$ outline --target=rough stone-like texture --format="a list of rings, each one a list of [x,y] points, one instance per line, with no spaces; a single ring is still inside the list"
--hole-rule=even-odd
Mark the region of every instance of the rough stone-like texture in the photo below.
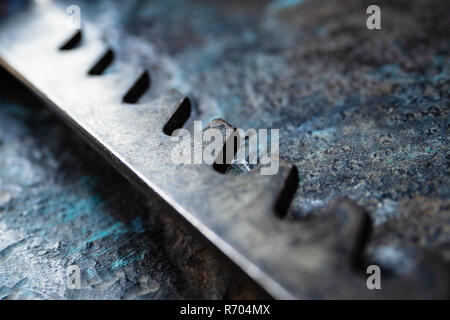
[[[2,90],[0,104],[0,299],[139,299],[222,298],[230,293],[240,294],[230,286],[230,278],[219,263],[189,235],[177,229],[173,223],[157,218],[166,216],[170,208],[158,199],[146,199],[54,115],[26,90],[1,71],[0,80]],[[66,286],[67,277],[66,268],[74,264],[81,268],[81,290],[69,290]]]
[[[435,249],[449,260],[450,227],[449,188],[449,140],[450,29],[449,2],[439,0],[393,1],[376,1],[382,12],[382,30],[367,30],[366,25],[366,7],[374,1],[336,0],[213,1],[209,0],[135,1],[80,1],[83,19],[90,20],[103,28],[105,40],[121,55],[133,63],[149,69],[152,76],[152,89],[141,100],[152,99],[168,88],[175,87],[190,97],[194,106],[193,120],[200,119],[205,123],[218,116],[240,128],[280,128],[280,154],[298,166],[300,178],[299,189],[293,202],[290,219],[300,219],[317,214],[333,199],[346,196],[364,206],[371,212],[375,225],[371,246],[379,249],[378,259],[393,264],[399,259],[395,246],[405,244]],[[75,170],[62,174],[73,178],[68,185],[85,183],[103,194],[114,193],[120,203],[120,194],[128,192],[137,197],[128,187],[119,188],[116,176],[106,183],[82,182],[80,173]],[[223,294],[224,281],[213,275],[204,292],[193,292],[191,296]],[[68,153],[57,153],[49,158],[57,170],[59,161],[68,161],[73,168],[74,147],[66,146]],[[7,212],[13,212],[16,205],[16,189],[11,188],[0,194],[0,203],[8,203]],[[130,229],[119,229],[123,236],[150,243],[152,239],[137,234],[132,222]],[[36,167],[25,164],[17,169],[9,165],[18,176],[36,176]],[[62,200],[60,205],[78,214],[75,207],[83,203],[78,193],[72,201]],[[185,293],[196,288],[186,280],[184,289],[168,289],[167,296]],[[22,154],[33,150],[22,140],[14,151]],[[96,211],[115,198],[107,196],[87,212]],[[100,249],[94,246],[81,249],[80,257]],[[140,250],[134,250],[134,256],[125,258],[138,264]],[[60,183],[61,193],[79,189]],[[56,144],[68,142],[54,142],[62,136],[53,132],[47,136]],[[132,211],[129,205],[113,209],[120,213]],[[158,274],[150,262],[150,277],[156,280]],[[96,176],[94,160],[85,166]],[[222,274],[204,263],[205,272]],[[35,207],[19,199],[25,211]],[[20,242],[6,252],[21,248]],[[45,145],[34,149],[43,154]],[[23,282],[18,279],[10,282],[20,286]],[[184,259],[176,255],[179,264],[184,265]],[[183,271],[172,271],[182,279]],[[3,117],[5,124],[12,125],[8,118]],[[141,217],[145,229],[150,225]],[[31,187],[23,192],[30,197]],[[30,129],[30,138],[37,133]],[[73,1],[58,1],[66,5]],[[163,246],[155,240],[157,249]],[[86,240],[94,235],[87,232]],[[95,220],[88,220],[91,228]]]

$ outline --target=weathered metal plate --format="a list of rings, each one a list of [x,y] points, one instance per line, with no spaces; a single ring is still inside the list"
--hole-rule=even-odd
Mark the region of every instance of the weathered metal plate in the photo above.
[[[374,296],[391,297],[414,297],[441,296],[447,294],[445,265],[438,263],[436,267],[423,263],[444,280],[442,286],[435,282],[428,291],[418,274],[419,267],[386,282],[385,289],[379,292],[367,291],[364,279],[353,268],[363,254],[369,221],[367,213],[344,201],[334,208],[332,216],[310,222],[294,223],[277,219],[273,210],[275,202],[292,168],[286,163],[277,177],[258,176],[257,171],[235,176],[219,174],[206,166],[174,166],[167,162],[173,145],[161,129],[178,107],[183,97],[173,92],[151,102],[133,105],[121,103],[123,95],[141,74],[140,67],[117,62],[115,70],[100,77],[91,77],[86,73],[108,46],[99,41],[100,35],[95,28],[84,25],[82,46],[63,53],[57,48],[68,35],[62,26],[65,22],[64,15],[48,7],[42,12],[29,12],[13,19],[10,26],[2,26],[0,49],[3,64],[40,94],[94,146],[125,175],[147,192],[151,189],[157,192],[210,241],[243,269],[246,273],[276,298],[345,297],[361,298]],[[342,221],[337,217],[344,216]]]

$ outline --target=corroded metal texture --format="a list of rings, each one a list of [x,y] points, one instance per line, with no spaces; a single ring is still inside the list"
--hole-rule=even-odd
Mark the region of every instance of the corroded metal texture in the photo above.
[[[444,297],[448,295],[448,263],[442,253],[427,250],[448,245],[448,170],[447,162],[448,43],[445,32],[448,21],[436,3],[419,2],[414,7],[402,2],[388,7],[384,26],[392,31],[375,34],[364,28],[364,1],[322,3],[319,12],[308,2],[250,2],[246,5],[231,3],[174,2],[169,5],[146,4],[129,12],[121,28],[112,28],[106,20],[101,29],[84,26],[77,48],[61,52],[56,49],[68,36],[66,30],[57,27],[58,14],[46,8],[46,17],[30,12],[18,17],[0,38],[0,54],[4,65],[38,92],[96,148],[126,176],[147,192],[149,188],[157,192],[193,226],[268,292],[276,298],[295,298]],[[207,166],[175,166],[161,160],[170,158],[171,142],[162,130],[183,105],[184,97],[176,92],[166,90],[174,87],[189,95],[193,104],[194,118],[209,120],[219,115],[239,127],[281,127],[281,154],[298,167],[300,187],[290,212],[290,220],[324,212],[302,222],[282,221],[274,213],[275,204],[292,176],[292,166],[283,161],[278,177],[264,177],[257,174],[258,168],[238,175],[221,175]],[[388,229],[399,228],[401,234],[410,228],[398,227],[392,215],[405,214],[402,224],[417,225],[410,210],[400,211],[412,201],[433,206],[435,214],[430,219],[430,228],[420,234],[419,244],[411,237],[418,236],[412,227],[410,241],[401,242]],[[368,262],[377,262],[391,271],[381,291],[367,291],[363,271]],[[87,74],[109,47],[115,48],[117,59],[103,76],[93,77]],[[376,224],[375,239],[366,251],[372,217],[350,200],[341,200],[326,208],[329,200],[348,195],[372,211]],[[412,23],[421,17],[428,7],[436,23],[425,22],[411,35]],[[394,23],[403,12],[407,12],[400,27]],[[395,268],[395,259],[407,262],[404,268]],[[156,16],[164,16],[164,23],[150,23]],[[421,39],[420,33],[432,32],[433,38]],[[132,22],[148,20],[136,29]],[[151,86],[147,77],[143,69],[150,70]],[[423,45],[410,44],[419,39]],[[426,220],[426,213],[416,215]],[[122,37],[127,32],[135,35]]]

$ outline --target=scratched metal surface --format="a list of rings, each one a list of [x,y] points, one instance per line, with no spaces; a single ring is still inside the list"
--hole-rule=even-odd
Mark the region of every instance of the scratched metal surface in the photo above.
[[[155,72],[155,85],[148,95],[155,96],[171,84],[193,99],[196,112],[193,118],[207,120],[220,116],[239,127],[273,127],[281,129],[281,155],[297,165],[300,175],[299,189],[291,210],[292,219],[318,214],[329,201],[340,196],[347,196],[369,209],[376,224],[372,241],[373,255],[393,269],[409,264],[394,248],[405,243],[437,250],[444,258],[449,259],[449,164],[448,135],[449,73],[448,4],[441,1],[399,1],[382,3],[382,32],[365,30],[365,11],[368,1],[293,1],[227,1],[95,2],[81,1],[83,18],[94,20],[104,28],[105,36],[122,54]],[[86,210],[77,206],[87,201],[86,223],[75,236],[89,234],[86,243],[95,235],[137,239],[138,245],[124,254],[113,246],[111,255],[118,259],[90,257],[99,248],[78,248],[77,261],[100,266],[92,270],[98,273],[109,270],[100,276],[106,284],[104,291],[87,291],[79,297],[125,297],[125,293],[151,289],[153,282],[142,285],[138,282],[140,263],[147,264],[148,279],[172,278],[156,270],[150,259],[143,243],[152,240],[139,235],[139,220],[147,231],[153,224],[134,217],[116,225],[114,219],[102,230],[92,224],[103,216],[91,217],[91,212],[102,211],[103,203],[122,197],[110,197],[108,192],[133,192],[116,184],[117,177],[97,185],[88,177],[84,181],[76,171],[68,170],[69,182],[61,178],[56,198],[50,197],[69,212],[53,222],[59,223]],[[16,226],[18,231],[3,227],[2,233],[13,245],[2,251],[1,259],[17,259],[15,266],[24,258],[49,267],[48,274],[71,261],[70,239],[57,246],[59,233],[45,236],[45,226],[37,224],[30,232],[38,243],[36,253],[28,242],[21,241],[23,221],[35,220],[25,214],[31,208],[23,198],[36,187],[26,179],[39,175],[39,168],[30,164],[14,167],[8,154],[20,164],[29,162],[16,154],[32,152],[21,140],[13,151],[4,141],[1,151],[7,150],[2,158],[10,161],[4,174],[11,187],[2,192],[4,224]],[[25,270],[20,274],[30,274],[19,279],[12,266],[5,275],[10,285],[2,287],[3,297],[39,293],[52,278],[46,275]],[[159,297],[183,295],[202,296],[193,286],[179,289],[164,284]],[[1,128],[14,127],[12,117],[26,118],[23,109],[8,106]],[[61,159],[76,167],[72,152],[49,155],[49,165],[58,168]],[[224,280],[219,278],[211,281],[206,296],[223,294]],[[92,188],[108,195],[99,201],[92,194]],[[48,260],[48,253],[39,255],[45,251],[68,255]],[[124,276],[122,263],[131,266],[131,276]],[[33,203],[31,213],[41,217],[38,204]],[[130,211],[127,204],[123,210],[116,204],[111,205],[116,212]],[[174,267],[173,276],[182,279],[183,272]],[[38,155],[44,147],[41,142],[34,152]],[[84,169],[97,171],[90,162]],[[25,179],[15,186],[16,175]],[[50,179],[42,172],[42,182]],[[165,247],[155,240],[157,248]],[[39,124],[32,130],[42,130]],[[108,241],[99,247],[108,247]],[[157,295],[149,292],[147,298]]]
[[[171,209],[159,199],[146,199],[54,115],[34,96],[10,76],[2,70],[0,77],[1,91],[0,100],[0,299],[141,299],[220,298],[235,294],[230,287],[230,277],[209,253],[190,236],[175,227],[171,221],[161,221]],[[66,286],[66,268],[74,263],[82,270],[82,290],[68,290]]]

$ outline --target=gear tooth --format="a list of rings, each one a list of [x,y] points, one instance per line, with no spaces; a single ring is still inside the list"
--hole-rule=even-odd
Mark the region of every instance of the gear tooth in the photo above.
[[[342,198],[332,202],[327,212],[335,219],[337,231],[336,245],[339,249],[339,251],[349,256],[350,262],[353,267],[358,268],[362,266],[366,245],[370,235],[372,227],[372,221],[368,212],[362,207],[358,205],[353,201],[347,198]]]
[[[254,183],[258,183],[259,180],[269,181],[270,183],[265,186],[268,192],[275,195],[273,209],[276,215],[280,218],[285,218],[287,215],[292,201],[298,188],[299,181],[298,168],[285,160],[277,154],[267,156],[261,161],[266,164],[260,163],[252,169],[250,176],[255,179]],[[262,175],[261,170],[266,167],[274,165],[274,161],[276,166],[278,166],[278,171],[270,175]]]
[[[159,114],[163,132],[170,137],[176,129],[182,128],[189,118],[191,114],[191,103],[188,97],[182,94],[176,90],[173,89],[166,92],[162,97],[159,105],[160,107]]]
[[[214,170],[222,174],[226,172],[233,160],[239,148],[240,144],[239,133],[237,132],[235,127],[224,120],[220,118],[216,118],[207,124],[203,130],[203,132],[212,129],[216,129],[220,131],[223,137],[224,144],[221,150],[217,156],[215,161],[213,165]]]

